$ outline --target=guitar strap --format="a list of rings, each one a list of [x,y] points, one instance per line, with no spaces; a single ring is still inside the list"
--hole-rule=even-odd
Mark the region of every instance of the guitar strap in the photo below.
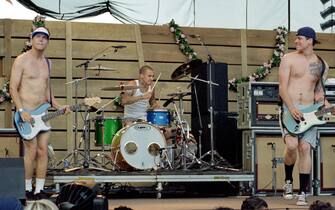
[[[325,87],[323,79],[323,77],[326,67],[324,60],[318,55],[316,55],[321,62],[322,67],[321,68],[321,75],[320,79],[324,94],[324,99],[323,97],[324,101],[323,100],[324,104],[323,102],[324,105],[326,99],[325,94],[326,94]]]
[[[50,62],[48,58],[45,58],[48,65],[49,79],[48,77],[49,85],[49,101],[48,101],[51,105],[52,107],[52,102],[51,87],[51,83],[50,79],[51,75],[51,69]]]

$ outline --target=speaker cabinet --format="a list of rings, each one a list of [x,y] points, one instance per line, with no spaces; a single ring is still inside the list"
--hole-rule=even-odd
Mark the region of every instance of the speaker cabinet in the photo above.
[[[196,77],[199,79],[207,81],[211,81],[218,84],[218,86],[212,84],[212,101],[213,111],[228,112],[228,84],[227,75],[228,69],[226,63],[212,63],[208,64],[204,63],[197,68],[192,69],[192,77]],[[201,115],[209,115],[210,99],[210,85],[202,81],[193,80],[192,89],[192,118],[193,114],[197,114],[197,107],[195,93],[196,91],[198,99],[200,111]]]
[[[255,176],[255,191],[256,193],[272,191],[273,184],[277,191],[282,191],[284,183],[285,175],[283,157],[285,145],[282,138],[280,129],[275,129],[273,130],[245,130],[242,135],[243,137],[243,148],[243,170],[247,172],[254,172]],[[299,172],[298,167],[299,157],[298,157],[294,168],[293,175],[293,186],[294,190],[299,190]],[[272,164],[275,159],[276,167]]]
[[[241,153],[240,149],[241,143],[241,136],[238,136],[240,132],[236,128],[236,119],[232,118],[228,115],[228,97],[227,74],[227,63],[203,63],[195,69],[192,69],[192,77],[196,77],[202,81],[193,80],[192,85],[192,111],[191,115],[192,119],[191,125],[193,134],[198,141],[199,139],[199,130],[202,130],[201,141],[201,152],[203,154],[209,151],[211,147],[211,131],[210,133],[211,120],[209,110],[211,103],[213,110],[213,139],[215,148],[218,153],[230,163],[234,166],[241,166]],[[218,85],[212,85],[212,89],[210,89],[210,85],[204,81],[212,81],[213,83],[217,83]],[[201,122],[200,124],[199,112],[201,117]]]
[[[319,141],[319,146],[317,151],[318,155],[317,154],[318,160],[316,161],[317,167],[318,176],[319,184],[319,194],[322,194],[335,193],[335,157],[335,132],[334,128],[330,130],[323,130],[319,129],[318,131]]]
[[[0,196],[11,196],[15,197],[19,199],[25,199],[25,188],[24,167],[23,158],[0,158],[0,171],[1,169],[0,178]]]

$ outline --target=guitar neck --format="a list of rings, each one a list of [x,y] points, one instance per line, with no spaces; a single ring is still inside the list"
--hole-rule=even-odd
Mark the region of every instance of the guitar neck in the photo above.
[[[321,109],[320,111],[315,112],[315,115],[318,117],[320,117],[328,113],[333,111],[335,107],[335,106],[331,106],[331,107]]]
[[[50,113],[49,113],[43,116],[42,115],[42,120],[45,122],[50,120],[54,118],[64,114],[65,113],[65,109],[61,109],[54,112]],[[78,109],[80,105],[72,105],[71,107],[70,105],[70,110],[73,111],[77,109],[77,107]]]

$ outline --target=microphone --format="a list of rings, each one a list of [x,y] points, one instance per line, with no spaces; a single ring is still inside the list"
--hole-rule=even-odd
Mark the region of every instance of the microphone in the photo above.
[[[200,35],[198,34],[193,34],[189,35],[191,38],[200,38]]]
[[[119,49],[126,48],[126,46],[124,45],[115,45],[117,46],[112,46],[112,48]]]

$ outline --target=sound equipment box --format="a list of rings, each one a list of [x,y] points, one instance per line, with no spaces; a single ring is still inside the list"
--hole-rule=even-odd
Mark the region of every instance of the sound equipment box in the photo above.
[[[238,86],[237,103],[239,117],[238,120],[238,129],[260,129],[270,127],[278,128],[279,126],[278,98],[278,83],[272,82],[250,82],[248,83],[243,83]]]
[[[279,88],[277,82],[250,82],[246,83],[243,83],[238,86],[237,104],[239,117],[238,120],[238,129],[260,129],[269,127],[273,127],[275,128],[279,127],[279,109],[278,105],[279,95]],[[325,84],[325,93],[327,99],[331,104],[335,105],[335,84]],[[321,127],[335,127],[335,115],[324,115],[323,119],[328,123],[320,126]]]
[[[284,183],[285,175],[283,157],[285,145],[283,141],[280,129],[259,130],[253,129],[255,130],[243,130],[242,137],[243,171],[248,172],[252,172],[255,174],[254,191],[256,193],[260,193],[273,191],[275,189],[280,192],[282,192]],[[293,186],[294,190],[299,190],[299,176],[298,165],[297,163],[293,172]],[[311,184],[313,179],[312,176],[311,177]],[[299,159],[298,157],[297,162],[298,163]],[[312,187],[310,187],[310,188],[312,192]]]
[[[318,133],[319,145],[317,149],[316,161],[314,162],[316,166],[316,176],[318,191],[317,189],[317,194],[335,194],[335,169],[334,171],[335,165],[335,129],[318,129]]]

